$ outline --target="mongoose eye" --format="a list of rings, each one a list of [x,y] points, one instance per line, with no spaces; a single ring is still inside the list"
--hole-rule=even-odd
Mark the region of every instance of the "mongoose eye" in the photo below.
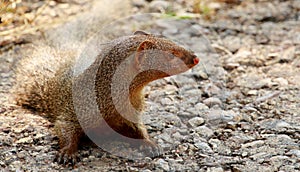
[[[171,53],[167,53],[168,58],[171,60],[175,58],[175,55]]]

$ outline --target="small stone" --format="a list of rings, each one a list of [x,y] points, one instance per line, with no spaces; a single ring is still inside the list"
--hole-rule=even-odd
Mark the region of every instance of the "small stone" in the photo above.
[[[224,172],[223,168],[219,167],[210,167],[212,168],[208,168],[207,171],[208,172]]]
[[[140,171],[142,172],[151,172],[151,170],[147,169],[143,170]]]
[[[90,160],[94,160],[95,158],[95,156],[91,155],[87,158]]]
[[[213,151],[210,146],[206,143],[201,141],[199,141],[193,144],[199,149],[203,151],[203,152],[212,153]]]
[[[34,146],[35,150],[40,151],[46,148],[43,146],[35,146],[35,148]]]
[[[30,137],[24,137],[26,138],[22,138],[16,141],[17,144],[32,143],[33,141],[34,140]]]
[[[34,138],[34,139],[38,139],[43,138],[47,135],[39,133],[35,135]]]
[[[254,141],[249,143],[242,144],[241,147],[244,148],[250,147],[253,148],[259,147],[265,144],[265,142],[261,140],[256,140],[258,141]]]
[[[259,162],[263,162],[264,161],[264,157],[265,159],[268,155],[268,153],[264,152],[261,152],[254,154],[249,157],[255,161]]]
[[[171,124],[172,125],[177,126],[175,127],[180,127],[182,123],[181,119],[177,116],[173,114],[169,113],[164,114],[163,116],[167,122]]]
[[[172,139],[171,139],[170,135],[164,132],[165,133],[160,134],[159,138],[160,138],[166,142],[171,142],[174,140]]]
[[[188,125],[192,127],[196,127],[202,125],[204,123],[204,119],[200,117],[195,117],[193,118],[188,121]]]
[[[249,90],[247,93],[247,95],[252,96],[253,95],[257,95],[258,93],[258,91],[256,90]]]
[[[295,57],[296,48],[293,46],[291,47],[287,48],[289,49],[284,50],[281,56],[280,55],[280,60],[283,62],[288,62],[292,61]]]
[[[237,68],[241,66],[240,65],[239,63],[229,62],[227,63],[225,63],[224,66],[225,69],[232,70]]]
[[[161,101],[162,105],[169,105],[173,104],[173,102],[170,98],[166,97],[168,98],[163,98]]]
[[[276,124],[276,128],[289,128],[292,126],[290,124],[284,121],[278,121]]]
[[[244,157],[248,156],[248,153],[246,152],[242,152],[241,156],[242,154],[242,157]]]
[[[296,149],[293,149],[291,150],[286,154],[297,156],[295,157],[300,158],[300,150]]]
[[[176,91],[179,89],[174,85],[166,85],[164,88],[164,93],[168,95],[176,93]]]
[[[24,127],[20,127],[16,128],[18,127],[14,128],[13,127],[13,132],[17,134],[21,133],[26,130],[27,127],[25,125]]]
[[[211,138],[209,137],[213,136],[214,133],[213,130],[212,130],[209,128],[205,126],[198,126],[200,127],[196,127],[195,130],[199,135],[205,138]]]
[[[133,6],[135,6],[139,8],[144,7],[148,4],[147,3],[145,0],[133,0],[132,2]]]
[[[237,51],[239,48],[240,50],[241,44],[241,39],[239,37],[233,36],[228,36],[224,38],[223,41],[225,45],[229,50],[230,51],[233,53]]]
[[[156,167],[165,171],[169,171],[170,169],[168,162],[167,162],[163,159],[159,159],[154,163],[156,166]]]
[[[220,93],[221,89],[215,85],[213,84],[207,84],[204,88],[204,93],[205,93],[210,97],[214,95],[218,95]]]
[[[155,0],[153,1],[149,4],[149,8],[150,12],[165,12],[168,8],[169,6],[170,8],[170,3],[167,1],[159,0]]]
[[[217,105],[221,106],[222,104],[221,100],[219,98],[211,97],[206,99],[202,102],[209,107],[211,107],[215,105]]]
[[[88,162],[89,159],[85,157],[81,160],[84,162]]]
[[[207,117],[208,118],[207,121],[210,125],[215,126],[216,126],[224,124],[228,124],[230,122],[238,122],[240,119],[240,115],[236,114],[235,112],[230,110],[231,111],[215,110],[211,110]]]
[[[22,152],[17,153],[17,157],[21,159],[25,158],[27,156],[25,151],[20,151]]]
[[[199,111],[200,110],[201,111],[210,109],[209,108],[209,107],[202,103],[198,103],[195,105],[195,109]]]
[[[275,78],[273,81],[273,82],[278,83],[281,87],[286,86],[288,85],[288,81],[286,79],[279,77],[280,78]]]
[[[249,106],[244,106],[246,107],[242,108],[249,112],[257,112],[257,109],[253,107]]]

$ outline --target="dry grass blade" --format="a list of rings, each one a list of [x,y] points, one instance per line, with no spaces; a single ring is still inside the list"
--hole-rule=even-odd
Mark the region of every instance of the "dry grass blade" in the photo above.
[[[4,14],[9,4],[10,6],[11,2],[8,0],[0,0],[0,14]]]

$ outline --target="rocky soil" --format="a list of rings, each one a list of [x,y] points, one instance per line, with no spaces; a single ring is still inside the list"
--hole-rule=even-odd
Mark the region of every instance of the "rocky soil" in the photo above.
[[[240,1],[236,0],[202,1],[167,1],[156,0],[152,1],[134,0],[132,4],[132,12],[141,14],[131,18],[119,20],[114,28],[105,29],[111,31],[118,28],[123,31],[118,34],[129,34],[139,28],[155,34],[161,34],[190,48],[200,57],[201,63],[188,72],[151,83],[146,90],[147,109],[143,119],[151,136],[165,151],[161,157],[134,160],[118,157],[93,146],[83,145],[79,152],[82,161],[74,167],[66,167],[53,162],[58,146],[57,138],[53,134],[53,124],[35,113],[10,104],[8,91],[14,82],[12,69],[15,63],[31,49],[32,43],[43,36],[41,30],[47,30],[49,25],[58,26],[91,7],[92,2],[82,1],[52,1],[47,5],[42,1],[22,1],[24,8],[19,9],[18,18],[13,18],[14,22],[6,22],[0,30],[0,71],[0,171],[169,171],[208,171],[212,172],[235,171],[300,171],[300,0],[258,0]],[[47,9],[42,18],[29,18],[39,12],[40,7]],[[161,12],[164,16],[141,15],[148,12]],[[24,15],[31,20],[31,25],[25,23]]]

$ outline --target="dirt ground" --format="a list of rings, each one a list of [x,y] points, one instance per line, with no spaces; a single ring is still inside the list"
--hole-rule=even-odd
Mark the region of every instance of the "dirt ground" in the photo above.
[[[13,3],[0,9],[1,18],[0,29],[0,171],[174,171],[208,171],[213,172],[232,171],[236,172],[243,171],[300,171],[300,0],[255,0],[243,1],[237,0],[196,1],[181,0],[171,1],[151,0],[132,0],[129,7],[120,8],[119,16],[134,15],[136,17],[126,18],[113,22],[113,17],[99,17],[106,7],[97,5],[96,1],[58,0],[54,1],[22,0]],[[98,33],[110,38],[109,32],[120,31],[115,35],[131,34],[137,29],[145,30],[152,33],[160,34],[183,44],[195,52],[200,58],[201,63],[188,72],[151,83],[146,90],[147,108],[143,119],[153,140],[166,151],[162,156],[153,158],[148,157],[140,160],[121,158],[95,147],[83,145],[78,154],[82,160],[74,167],[65,167],[52,161],[58,149],[58,139],[53,133],[53,125],[36,113],[11,104],[9,91],[14,83],[13,69],[18,60],[31,55],[32,50],[43,41],[47,41],[49,46],[68,47],[66,42],[83,42],[90,37],[89,33]],[[161,12],[162,16],[143,15],[143,13]],[[92,24],[95,20],[103,26],[102,31]]]

